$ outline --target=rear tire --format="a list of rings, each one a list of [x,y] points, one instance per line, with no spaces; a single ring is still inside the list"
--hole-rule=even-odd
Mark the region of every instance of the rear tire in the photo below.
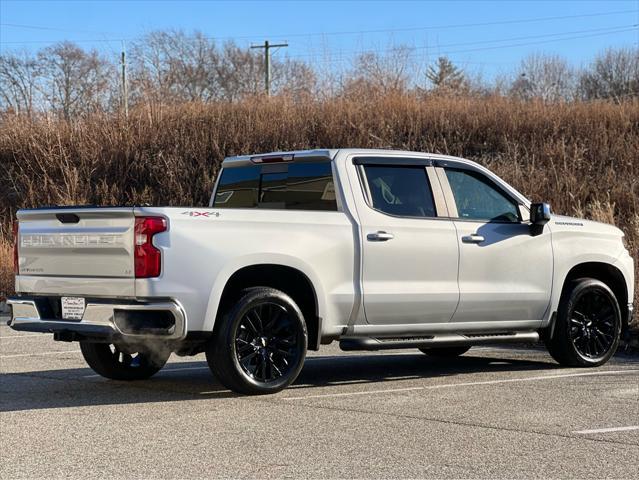
[[[419,349],[421,352],[429,356],[433,357],[448,358],[452,358],[460,356],[470,350],[471,346],[459,346],[455,347],[444,347],[422,348]]]
[[[102,343],[80,342],[80,347],[86,363],[98,374],[109,379],[128,381],[148,379],[164,367],[171,353],[169,350],[157,348],[152,351],[140,352],[118,345]]]
[[[622,323],[621,312],[615,295],[607,285],[597,279],[585,278],[573,281],[568,287],[561,298],[552,336],[545,337],[545,343],[551,356],[562,366],[573,367],[594,367],[599,366],[607,362],[615,352],[619,343]]]
[[[253,395],[275,393],[284,389],[296,379],[302,369],[307,349],[307,330],[303,315],[296,303],[286,294],[276,289],[261,287],[245,289],[240,295],[239,300],[218,320],[220,323],[215,335],[206,347],[206,358],[212,372],[224,386],[237,393]]]

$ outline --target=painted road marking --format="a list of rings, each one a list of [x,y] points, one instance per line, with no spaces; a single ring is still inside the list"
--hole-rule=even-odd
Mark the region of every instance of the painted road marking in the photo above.
[[[70,353],[79,353],[82,351],[80,350],[71,350],[69,351],[62,351],[42,352],[38,353],[22,354],[6,355],[0,356],[0,359],[14,358],[23,357],[33,357],[43,355],[52,355]]]
[[[628,431],[639,430],[639,425],[635,426],[630,426],[618,427],[604,428],[587,430],[583,430],[572,432],[575,434],[580,434],[584,435],[591,434],[606,433],[617,432]]]
[[[32,334],[28,335],[18,335],[4,336],[0,336],[0,340],[6,340],[22,338],[30,337],[33,338],[40,338],[49,340],[52,338],[47,335],[35,334]]]
[[[317,398],[324,398],[361,395],[374,394],[384,394],[408,391],[425,390],[449,388],[499,384],[521,382],[529,382],[564,378],[593,376],[610,375],[637,373],[639,369],[628,369],[624,370],[619,370],[599,372],[572,373],[568,374],[546,375],[542,376],[495,380],[433,385],[396,389],[375,390],[356,392],[347,392],[328,394],[323,394],[283,398],[283,400],[299,400]]]
[[[297,400],[311,398],[338,397],[345,396],[352,396],[361,395],[391,393],[420,390],[423,390],[427,387],[406,387],[408,388],[392,389],[374,390],[355,392],[346,392],[330,394],[325,394],[283,398],[283,400]]]

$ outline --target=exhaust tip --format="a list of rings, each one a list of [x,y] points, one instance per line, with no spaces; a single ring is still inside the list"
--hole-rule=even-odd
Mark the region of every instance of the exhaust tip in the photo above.
[[[168,310],[120,310],[116,309],[114,312],[114,322],[118,329],[124,334],[143,335],[141,334],[164,335],[168,336],[173,334],[175,330],[176,320],[174,314]]]

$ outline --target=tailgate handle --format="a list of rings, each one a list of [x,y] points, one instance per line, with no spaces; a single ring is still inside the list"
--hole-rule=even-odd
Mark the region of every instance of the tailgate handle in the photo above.
[[[74,224],[79,223],[80,219],[78,215],[70,213],[58,213],[57,215],[56,213],[56,217],[61,223],[70,224]]]

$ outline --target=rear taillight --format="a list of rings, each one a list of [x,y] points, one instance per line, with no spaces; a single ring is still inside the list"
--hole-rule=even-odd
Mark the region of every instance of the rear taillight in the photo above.
[[[136,217],[135,221],[134,254],[135,278],[145,278],[158,277],[161,272],[161,252],[153,244],[153,236],[167,230],[167,224],[166,219],[159,217]]]
[[[14,268],[14,272],[16,275],[19,274],[19,262],[18,245],[19,239],[18,235],[19,231],[18,221],[13,222],[13,250]]]

